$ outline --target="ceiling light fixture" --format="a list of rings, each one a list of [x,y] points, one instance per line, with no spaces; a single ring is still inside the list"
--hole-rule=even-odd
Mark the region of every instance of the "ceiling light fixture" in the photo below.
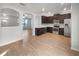
[[[45,8],[42,8],[42,11],[45,11]]]
[[[7,14],[5,13],[3,13],[3,16],[7,16]]]
[[[28,15],[29,14],[25,14],[26,18]]]
[[[51,12],[48,12],[48,14],[51,14]]]
[[[2,22],[7,22],[5,23],[9,22],[6,20],[2,20]]]
[[[67,10],[65,7],[64,10]]]

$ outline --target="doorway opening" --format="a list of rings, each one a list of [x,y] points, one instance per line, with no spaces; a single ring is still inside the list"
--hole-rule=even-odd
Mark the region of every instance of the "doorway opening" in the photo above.
[[[25,46],[27,42],[29,42],[31,40],[32,34],[32,24],[31,26],[32,21],[31,23],[32,19],[31,14],[29,14],[25,13],[22,18],[23,18],[22,21],[23,28],[22,26],[23,30],[23,46]]]
[[[31,19],[27,18],[23,19],[23,30],[31,30]]]

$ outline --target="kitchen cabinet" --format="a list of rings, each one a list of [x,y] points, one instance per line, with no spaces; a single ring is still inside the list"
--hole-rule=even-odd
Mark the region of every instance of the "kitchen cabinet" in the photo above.
[[[47,24],[53,23],[53,17],[52,16],[46,17],[48,16],[42,16],[41,21],[42,19],[42,24],[46,23]]]
[[[35,35],[38,35],[36,36],[44,34],[48,32],[49,33],[53,33],[53,31],[58,31],[59,33],[59,35],[64,35],[64,28],[59,28],[59,30],[57,29],[53,29],[53,27],[45,27],[41,28],[35,28]]]
[[[53,27],[47,27],[47,32],[52,33],[53,31]]]
[[[55,14],[54,16],[54,20],[59,20],[61,16],[60,14]]]
[[[64,28],[59,28],[59,35],[64,35]]]
[[[67,15],[67,19],[70,19],[71,18],[71,14],[69,12]]]
[[[40,35],[46,33],[46,28],[35,28],[35,35]]]
[[[54,14],[54,19],[57,20],[59,20],[60,25],[62,23],[64,23],[64,16],[60,14],[56,14],[55,16]]]
[[[64,19],[70,19],[71,18],[71,14],[69,13],[65,14],[63,14]]]
[[[43,16],[41,17],[42,23],[43,24],[50,24],[54,23],[53,20],[59,20],[60,25],[62,23],[63,24],[64,23],[64,19],[70,19],[71,17],[71,13],[66,13],[68,14],[56,14],[53,16]]]
[[[47,23],[47,17],[46,16],[42,16],[41,21],[42,19],[42,23]]]
[[[60,20],[59,21],[60,24],[64,24],[64,19]]]
[[[53,32],[53,28],[51,27],[45,27],[41,28],[35,28],[35,35],[41,35],[48,32],[48,33],[52,33]]]
[[[59,19],[59,23],[62,24],[64,24],[64,16],[62,14]]]

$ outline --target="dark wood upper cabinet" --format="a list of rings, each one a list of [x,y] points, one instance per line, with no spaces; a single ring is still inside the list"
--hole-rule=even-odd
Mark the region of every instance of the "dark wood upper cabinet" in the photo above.
[[[64,19],[58,21],[60,22],[58,23],[63,24],[64,23]]]
[[[53,23],[53,17],[52,16],[48,17],[46,16],[42,16],[41,20],[42,18],[42,23]]]
[[[71,13],[66,13],[68,14],[56,14],[54,15],[54,19],[59,20],[66,19],[70,19],[71,17]]]
[[[55,16],[54,14],[54,19],[57,20],[59,20],[59,23],[64,23],[64,16],[60,14],[56,14]]]
[[[54,20],[59,20],[61,16],[60,14],[55,14],[54,16]]]
[[[59,20],[59,23],[64,23],[64,19],[70,19],[71,17],[71,13],[66,13],[68,14],[56,14],[53,16],[48,16],[50,17],[44,16],[41,17],[42,21],[42,23],[45,23],[48,24],[46,23],[50,24],[51,23],[52,25],[54,19],[55,20]]]
[[[67,13],[69,14],[63,14],[64,19],[71,19],[71,13]]]
[[[62,15],[60,15],[59,22],[61,24],[65,23],[64,22],[64,16]]]
[[[51,15],[49,18],[48,16],[48,21],[46,22],[50,23],[53,23],[53,17]]]
[[[67,15],[68,20],[69,19],[71,18],[71,14],[69,12]]]
[[[47,17],[46,16],[42,16],[41,20],[42,18],[42,23],[47,23],[46,20],[47,22]]]

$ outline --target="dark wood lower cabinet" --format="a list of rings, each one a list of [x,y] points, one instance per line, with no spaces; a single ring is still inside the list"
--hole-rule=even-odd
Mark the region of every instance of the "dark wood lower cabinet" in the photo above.
[[[47,32],[52,33],[53,31],[53,27],[47,27]]]
[[[59,28],[59,35],[64,35],[64,28]]]
[[[35,35],[41,35],[47,33],[47,32],[52,33],[54,31],[53,27],[45,27],[43,28],[35,28]],[[59,35],[64,35],[64,28],[59,28]]]
[[[43,28],[35,28],[35,35],[40,35],[48,32],[51,33],[52,33],[53,29],[52,27],[45,27]]]
[[[46,33],[46,28],[35,28],[35,35],[40,35]]]

